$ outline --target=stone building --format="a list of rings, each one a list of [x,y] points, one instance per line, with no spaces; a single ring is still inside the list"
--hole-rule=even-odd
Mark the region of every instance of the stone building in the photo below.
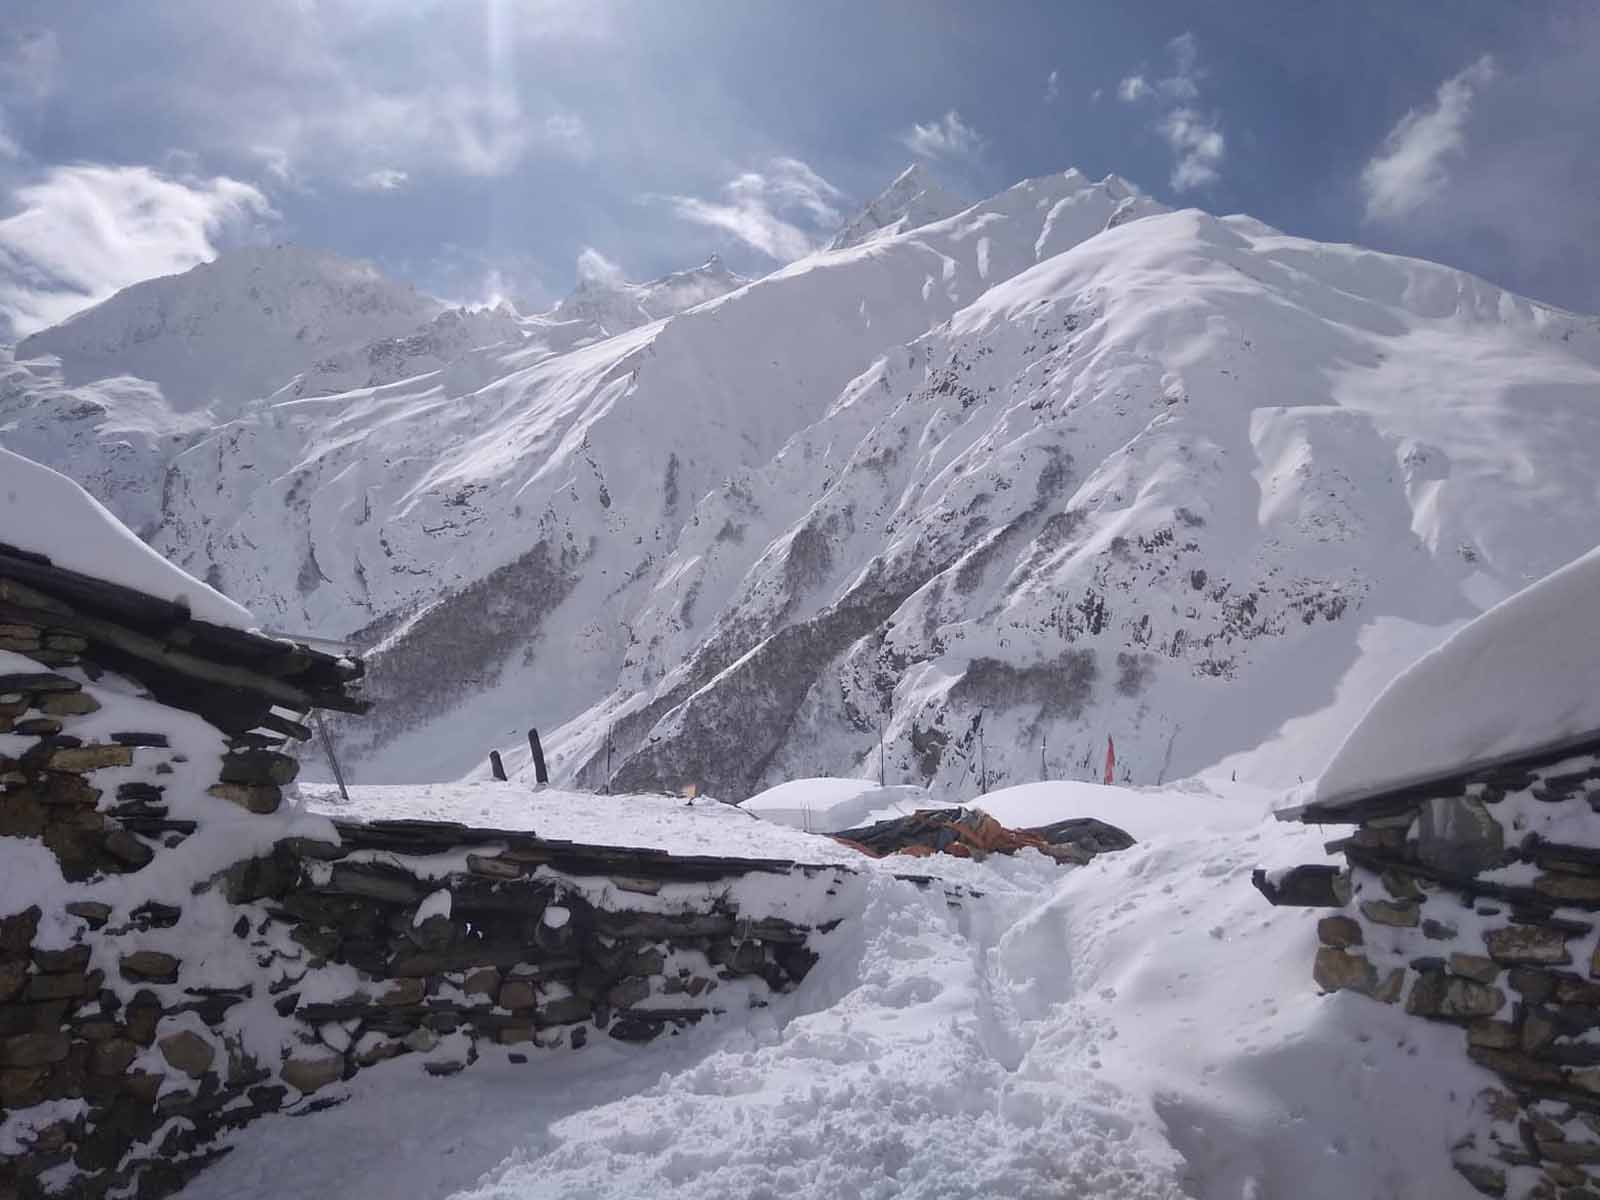
[[[1329,908],[1319,923],[1313,977],[1324,990],[1354,992],[1423,1019],[1461,1028],[1463,1053],[1482,1068],[1484,1086],[1450,1156],[1466,1183],[1485,1195],[1590,1200],[1600,1196],[1600,650],[1591,626],[1600,605],[1600,552],[1594,552],[1480,617],[1390,685],[1300,804],[1278,813],[1285,820],[1355,828],[1326,845],[1344,864],[1313,864],[1255,878],[1272,903]]]
[[[319,708],[361,714],[360,660],[254,630],[251,615],[154,555],[70,481],[0,450],[0,1149],[0,1198],[170,1194],[225,1148],[228,1132],[273,1111],[311,1112],[358,1069],[403,1070],[425,1077],[460,1072],[489,1050],[522,1063],[534,1052],[572,1052],[596,1036],[642,1042],[789,989],[812,968],[814,927],[774,912],[817,914],[823,926],[850,872],[842,868],[548,841],[534,835],[423,821],[335,822],[291,802],[297,752]]]

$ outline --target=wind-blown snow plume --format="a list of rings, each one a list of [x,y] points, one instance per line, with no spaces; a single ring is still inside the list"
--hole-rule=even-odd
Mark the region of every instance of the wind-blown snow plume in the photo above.
[[[215,257],[219,239],[276,217],[265,196],[252,185],[221,176],[208,179],[167,177],[147,168],[80,164],[50,168],[42,179],[19,188],[14,198],[21,211],[0,221],[0,325],[19,337],[57,323],[138,280],[175,273]]]

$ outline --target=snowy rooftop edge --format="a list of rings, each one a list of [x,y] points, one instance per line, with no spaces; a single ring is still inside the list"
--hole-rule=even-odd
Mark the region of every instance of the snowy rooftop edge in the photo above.
[[[1286,821],[1313,809],[1329,814],[1374,797],[1527,759],[1544,758],[1600,741],[1600,639],[1591,627],[1600,602],[1600,548],[1593,549],[1486,611],[1398,675],[1376,698],[1317,779],[1288,793],[1291,805],[1277,814]],[[1409,771],[1385,771],[1390,763],[1414,763]]]
[[[187,607],[192,617],[214,624],[248,631],[256,628],[257,622],[248,610],[182,570],[143,543],[120,520],[69,477],[0,446],[0,543],[46,556],[52,565]]]

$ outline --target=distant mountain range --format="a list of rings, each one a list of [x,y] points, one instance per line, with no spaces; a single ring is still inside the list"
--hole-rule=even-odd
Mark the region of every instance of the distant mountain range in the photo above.
[[[1170,211],[1123,180],[1063,172],[962,207],[913,169],[845,225],[828,249],[753,281],[713,262],[642,285],[593,276],[547,314],[450,309],[361,265],[291,246],[238,252],[181,275],[139,284],[0,356],[0,443],[75,476],[159,549],[249,607],[268,627],[354,638],[369,651],[375,714],[337,732],[358,779],[457,778],[538,725],[558,779],[741,797],[784,777],[880,773],[890,781],[956,786],[1098,773],[1113,735],[1120,775],[1140,784],[1211,768],[1274,784],[1311,776],[1383,683],[1479,610],[1593,546],[1600,473],[1600,327],[1440,265],[1290,237],[1246,217]]]

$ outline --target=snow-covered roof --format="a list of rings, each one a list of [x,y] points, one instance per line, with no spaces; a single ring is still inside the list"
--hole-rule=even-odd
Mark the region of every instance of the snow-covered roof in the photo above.
[[[47,557],[54,565],[186,606],[194,618],[233,628],[252,629],[257,623],[249,611],[191,576],[150,549],[105,508],[69,478],[0,447],[0,544]]]
[[[1379,793],[1516,756],[1555,749],[1600,729],[1600,548],[1595,549],[1485,612],[1397,677],[1380,695],[1334,755],[1324,773],[1296,798],[1323,808],[1333,808]]]

